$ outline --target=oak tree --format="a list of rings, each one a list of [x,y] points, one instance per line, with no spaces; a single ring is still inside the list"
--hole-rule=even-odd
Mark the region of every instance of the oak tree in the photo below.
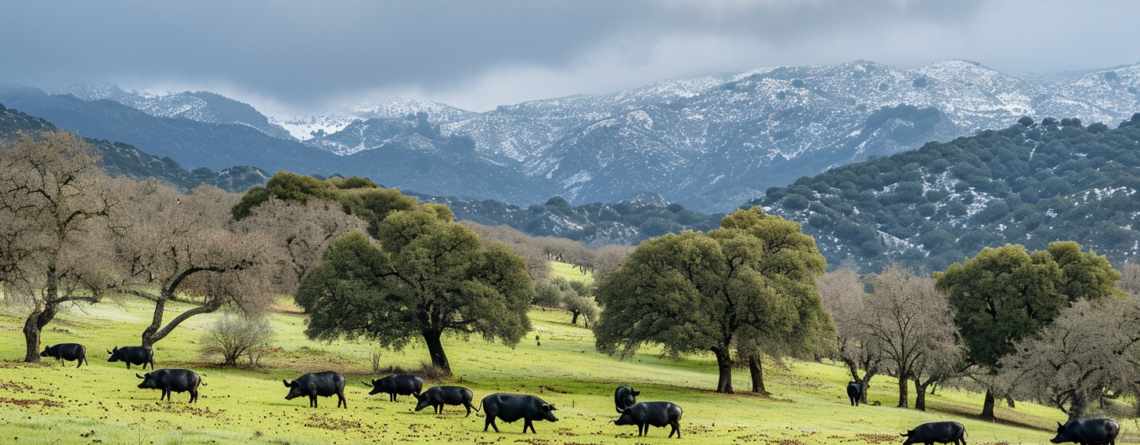
[[[934,274],[937,289],[946,293],[955,312],[954,321],[968,350],[968,360],[991,374],[997,374],[1002,358],[1015,352],[1015,342],[1035,334],[1053,321],[1064,308],[1081,299],[1094,300],[1120,292],[1115,286],[1120,277],[1103,256],[1082,252],[1076,242],[1057,242],[1048,245],[1046,250],[1029,253],[1021,245],[1009,245],[999,248],[986,248],[975,257],[964,262],[951,265],[945,272]],[[994,391],[991,387],[987,391],[981,417],[994,419]]]
[[[0,276],[7,302],[28,310],[23,329],[26,346],[25,362],[39,362],[41,332],[65,306],[82,302],[93,303],[99,302],[103,291],[114,283],[113,276],[100,259],[109,253],[107,242],[111,219],[118,210],[118,202],[112,182],[97,165],[98,160],[78,137],[63,131],[36,134],[21,133],[13,145],[0,145]]]
[[[357,231],[339,237],[326,251],[322,263],[304,277],[295,300],[311,316],[305,333],[311,338],[326,339],[363,337],[375,340],[384,347],[399,350],[413,340],[421,339],[426,343],[433,365],[448,372],[451,368],[441,340],[444,334],[455,334],[465,339],[477,335],[513,346],[530,330],[527,314],[532,297],[531,283],[522,260],[500,243],[485,247],[472,231],[454,221],[450,210],[443,206],[428,204],[413,209],[391,212],[377,227],[378,241]]]
[[[620,268],[608,276],[598,289],[597,300],[604,309],[600,319],[594,326],[597,347],[604,352],[629,357],[644,343],[660,344],[669,355],[709,352],[716,357],[719,370],[717,392],[733,393],[731,374],[735,356],[754,357],[761,353],[778,355],[801,352],[820,347],[832,327],[814,286],[816,278],[824,272],[825,264],[812,239],[801,232],[798,225],[755,209],[737,212],[724,218],[722,228],[706,234],[689,231],[648,240],[640,244]],[[754,372],[759,371],[759,360],[749,360]],[[754,380],[754,391],[763,391],[762,384]]]
[[[228,212],[239,198],[214,187],[202,186],[186,196],[152,179],[138,184],[124,199],[132,219],[125,224],[116,243],[116,258],[126,284],[124,291],[152,301],[155,305],[151,322],[141,334],[141,344],[148,347],[163,339],[187,319],[229,306],[254,319],[272,303],[268,266],[273,263],[274,246],[263,233],[239,229]],[[193,305],[164,324],[168,303],[177,301]]]

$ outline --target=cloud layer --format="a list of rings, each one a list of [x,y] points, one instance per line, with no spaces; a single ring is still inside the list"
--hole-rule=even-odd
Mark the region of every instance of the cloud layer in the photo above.
[[[168,2],[131,1],[97,2],[74,0],[5,5],[0,24],[9,43],[0,46],[0,85],[42,85],[54,82],[114,82],[129,88],[172,89],[209,89],[242,99],[275,114],[312,112],[337,104],[356,103],[369,96],[398,96],[443,101],[466,109],[483,110],[502,104],[581,93],[607,93],[667,78],[746,70],[763,66],[843,63],[859,58],[908,68],[947,58],[969,59],[1006,72],[1074,70],[1140,62],[1140,46],[1131,44],[1134,19],[1140,10],[1137,2],[1099,2],[1089,5],[1061,1],[1019,2],[1000,0],[909,1],[787,0],[595,0],[556,2],[522,0],[452,1],[384,1],[286,2],[273,0]]]

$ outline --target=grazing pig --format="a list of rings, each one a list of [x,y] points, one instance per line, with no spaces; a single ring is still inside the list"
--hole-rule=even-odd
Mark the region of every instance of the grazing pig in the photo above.
[[[151,366],[152,372],[154,369],[153,349],[148,346],[130,346],[121,348],[116,347],[112,350],[107,351],[110,356],[107,362],[126,362],[128,370],[132,364],[137,365],[142,365],[145,371],[147,363]]]
[[[1057,435],[1050,442],[1055,443],[1074,442],[1084,445],[1115,445],[1115,439],[1120,429],[1119,423],[1111,419],[1088,419],[1086,420],[1072,420],[1063,425],[1058,422]]]
[[[162,391],[160,401],[164,398],[169,402],[171,393],[174,392],[180,393],[190,391],[190,403],[196,402],[198,398],[198,386],[202,384],[200,376],[195,372],[184,369],[163,369],[161,370],[154,370],[150,373],[143,375],[136,374],[137,377],[144,380],[137,386],[141,389],[158,389]]]
[[[851,406],[858,406],[862,398],[863,389],[863,385],[860,383],[852,381],[848,385],[846,389],[847,394],[850,400]]]
[[[84,346],[76,343],[64,343],[52,346],[48,346],[40,355],[42,357],[52,357],[60,361],[77,361],[77,369],[85,363],[89,365],[86,358],[86,350]]]
[[[619,386],[615,392],[615,407],[617,412],[620,413],[632,406],[636,403],[636,396],[640,396],[640,391],[635,391],[631,386]]]
[[[931,445],[935,443],[953,443],[956,445],[965,445],[965,427],[959,422],[935,422],[923,424],[901,435],[908,438],[903,445],[909,445],[917,443],[922,443],[926,445]]]
[[[496,418],[511,423],[520,419],[524,419],[524,434],[528,428],[536,434],[532,422],[544,420],[557,423],[558,419],[552,413],[557,409],[536,396],[504,393],[495,393],[484,398],[480,403],[486,418],[484,430],[486,432],[488,426],[493,427],[495,431],[500,432],[495,422]]]
[[[303,375],[292,382],[283,379],[285,387],[291,389],[285,399],[289,400],[303,396],[308,396],[310,400],[310,407],[314,408],[318,407],[317,396],[328,397],[334,394],[339,398],[337,407],[343,406],[347,410],[347,403],[344,394],[346,381],[342,374],[330,371],[315,373],[311,373]]]
[[[413,395],[418,398],[422,390],[424,380],[418,376],[403,374],[397,374],[388,376],[377,380],[373,380],[371,384],[362,381],[365,385],[373,388],[368,395],[373,395],[381,393],[387,393],[390,397],[390,401],[398,401],[398,395]]]
[[[679,425],[683,412],[679,406],[670,402],[640,402],[623,411],[620,417],[613,422],[617,425],[637,425],[639,430],[639,437],[647,435],[649,426],[660,427],[669,426],[673,427],[668,437],[671,438],[676,433],[678,440],[681,436]]]
[[[414,396],[419,400],[414,411],[419,411],[431,405],[436,414],[442,414],[444,405],[465,406],[467,413],[465,417],[469,416],[473,408],[472,402],[473,398],[473,393],[470,389],[459,386],[436,386],[424,391],[422,394]]]

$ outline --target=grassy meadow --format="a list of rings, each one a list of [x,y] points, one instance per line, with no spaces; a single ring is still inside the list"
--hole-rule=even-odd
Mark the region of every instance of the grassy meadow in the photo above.
[[[462,407],[448,407],[442,416],[433,415],[430,408],[416,413],[412,396],[392,404],[385,395],[369,397],[360,380],[371,378],[374,347],[365,342],[313,342],[304,337],[305,316],[287,299],[281,299],[271,317],[276,333],[273,352],[257,368],[218,368],[219,358],[200,356],[197,344],[217,314],[194,317],[155,346],[157,366],[198,370],[205,383],[198,403],[188,405],[189,393],[173,394],[173,402],[159,402],[160,391],[137,389],[136,366],[128,371],[122,363],[107,363],[105,348],[136,344],[153,308],[145,300],[125,299],[113,303],[69,309],[44,331],[44,344],[75,342],[87,345],[91,367],[62,366],[50,360],[38,365],[23,364],[22,316],[10,312],[0,317],[0,444],[266,444],[449,443],[557,445],[667,443],[668,428],[652,428],[648,438],[637,439],[635,426],[614,426],[613,389],[627,383],[642,391],[641,400],[669,400],[683,407],[682,442],[698,444],[777,444],[781,445],[902,443],[898,433],[923,422],[954,419],[966,424],[970,443],[1048,443],[1052,423],[1066,417],[1057,410],[1026,403],[997,409],[1003,422],[985,424],[968,416],[980,410],[982,395],[944,389],[928,397],[929,412],[894,408],[896,385],[890,377],[875,377],[869,399],[875,406],[849,407],[843,388],[849,379],[844,368],[835,364],[801,362],[769,363],[766,370],[770,399],[743,393],[723,395],[712,392],[718,378],[712,356],[695,356],[677,360],[661,357],[651,348],[624,362],[596,352],[590,330],[569,324],[568,312],[532,310],[533,332],[514,349],[474,339],[449,338],[444,343],[455,373],[453,383],[470,387],[478,400],[493,392],[531,393],[557,406],[558,423],[536,422],[537,435],[521,433],[523,422],[498,423],[502,433],[484,432],[481,413],[464,419]],[[307,399],[283,400],[287,390],[281,382],[309,371],[341,371],[348,379],[348,409],[336,409],[336,397],[320,398],[320,408],[309,408]],[[426,348],[419,346],[397,353],[382,351],[381,366],[416,370],[427,357]],[[1137,424],[1123,420],[1123,440],[1136,441]],[[736,389],[749,389],[747,369],[736,371]],[[554,269],[569,278],[584,279],[583,274],[563,264]],[[168,318],[190,307],[172,304]]]

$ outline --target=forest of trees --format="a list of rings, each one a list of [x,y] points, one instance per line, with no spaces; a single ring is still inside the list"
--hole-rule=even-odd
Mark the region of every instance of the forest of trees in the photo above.
[[[804,224],[806,232],[818,238],[832,240],[822,249],[832,268],[846,267],[875,272],[894,262],[927,272],[942,270],[987,247],[998,247],[1010,242],[1041,250],[1054,241],[1074,240],[1106,256],[1116,265],[1137,256],[1135,227],[1140,223],[1140,202],[1134,198],[1140,187],[1140,114],[1112,129],[1100,122],[1085,126],[1077,119],[1044,119],[1038,123],[1026,117],[1005,130],[987,130],[945,143],[930,142],[921,149],[835,168],[817,176],[801,178],[789,186],[770,189],[765,197],[747,205],[762,205]]]

